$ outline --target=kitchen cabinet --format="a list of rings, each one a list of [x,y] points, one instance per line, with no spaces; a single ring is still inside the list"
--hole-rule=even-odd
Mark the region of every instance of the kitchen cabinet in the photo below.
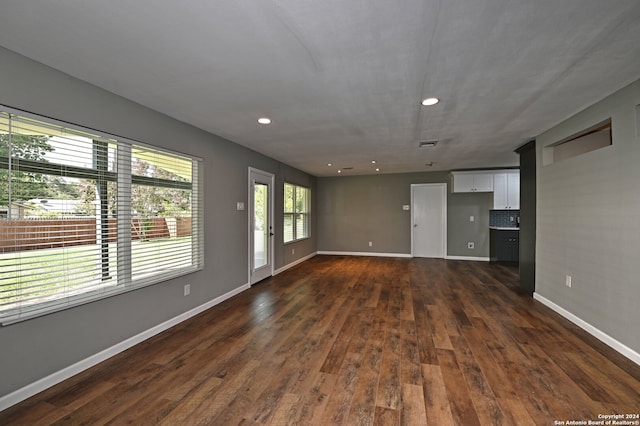
[[[520,177],[519,172],[508,172],[504,173],[497,173],[493,175],[494,185],[493,198],[494,196],[493,209],[496,210],[519,210],[520,206]]]
[[[452,172],[453,183],[452,187],[454,192],[491,192],[494,190],[493,173],[487,172]]]
[[[502,229],[490,229],[490,259],[492,262],[496,262],[519,263],[519,230],[515,229],[510,229],[506,230]]]

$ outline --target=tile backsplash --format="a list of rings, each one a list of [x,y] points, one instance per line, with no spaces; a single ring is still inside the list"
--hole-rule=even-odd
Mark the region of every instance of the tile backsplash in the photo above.
[[[517,227],[518,225],[517,221],[520,214],[520,210],[490,210],[490,226],[495,227]]]

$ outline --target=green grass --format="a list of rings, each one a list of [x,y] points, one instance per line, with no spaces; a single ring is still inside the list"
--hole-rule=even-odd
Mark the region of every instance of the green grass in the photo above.
[[[109,275],[111,279],[103,279],[100,258],[100,246],[95,245],[4,253],[0,254],[0,310],[6,309],[17,303],[35,303],[67,296],[75,293],[93,290],[103,287],[116,285],[118,263],[115,245],[111,246],[109,252]],[[181,237],[132,242],[132,278],[138,278],[178,267],[189,266],[191,260],[190,255],[191,237]],[[176,262],[176,258],[167,254],[177,249],[186,254],[181,261]],[[151,262],[142,263],[142,259],[147,259]]]

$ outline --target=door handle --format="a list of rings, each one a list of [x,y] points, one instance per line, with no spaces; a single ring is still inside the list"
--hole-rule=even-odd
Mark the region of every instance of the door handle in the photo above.
[[[418,224],[414,224],[414,226],[413,224],[414,228],[418,227]]]
[[[274,233],[272,232],[269,233],[270,236],[274,236]]]

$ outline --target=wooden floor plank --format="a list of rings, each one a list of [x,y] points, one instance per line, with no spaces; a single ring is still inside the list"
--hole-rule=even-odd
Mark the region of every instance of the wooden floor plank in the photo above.
[[[416,326],[414,321],[403,320],[401,323],[401,374],[400,382],[404,384],[412,384],[420,386],[422,385],[421,378],[421,373],[420,358],[418,348]]]
[[[451,411],[450,402],[445,386],[440,366],[429,364],[422,364],[423,387],[423,391],[426,410],[427,424],[441,425],[446,426],[455,424]]]
[[[478,417],[481,424],[504,424],[505,420],[504,415],[501,410],[492,389],[489,385],[482,370],[479,365],[467,342],[463,337],[456,336],[451,338],[452,343],[456,359],[459,367],[465,380]]]
[[[635,413],[640,406],[640,367],[544,306],[519,289],[517,268],[485,262],[343,256],[317,256],[266,280],[244,292],[0,413],[1,425],[135,424],[139,425],[178,424],[255,425],[259,424],[450,425],[498,424],[503,425],[553,424],[554,420],[595,420],[600,413]]]
[[[427,419],[426,414],[423,389],[422,386],[415,385],[404,383],[402,386],[402,409],[400,413],[400,424],[403,426],[412,426],[425,424]]]
[[[400,424],[399,414],[400,413],[396,410],[380,407],[375,407],[375,413],[374,426],[396,426]]]
[[[474,426],[479,426],[480,422],[465,380],[455,355],[453,351],[447,350],[438,350],[438,356],[441,368],[441,372],[448,398],[452,416],[456,424]]]
[[[305,394],[300,411],[300,415],[299,420],[300,424],[319,425],[327,405],[330,396],[333,392],[337,379],[337,375],[333,375],[324,373],[320,373],[316,376],[313,387]]]
[[[348,353],[345,357],[343,364],[337,376],[337,380],[326,407],[320,424],[333,424],[335,425],[346,424],[355,390],[361,366],[362,354]]]
[[[350,425],[369,425],[373,424],[375,413],[375,405],[377,394],[380,371],[382,363],[383,343],[379,340],[370,339],[363,353],[363,355],[358,380],[355,388],[353,397],[347,422]]]
[[[277,425],[296,425],[300,424],[299,422],[301,404],[303,397],[297,394],[286,393],[281,400],[280,403],[276,409],[270,424]]]
[[[401,400],[400,378],[401,368],[401,364],[400,346],[401,342],[400,335],[400,327],[401,321],[398,319],[391,319],[387,324],[384,343],[381,369],[379,379],[376,403],[377,406],[396,410]]]

